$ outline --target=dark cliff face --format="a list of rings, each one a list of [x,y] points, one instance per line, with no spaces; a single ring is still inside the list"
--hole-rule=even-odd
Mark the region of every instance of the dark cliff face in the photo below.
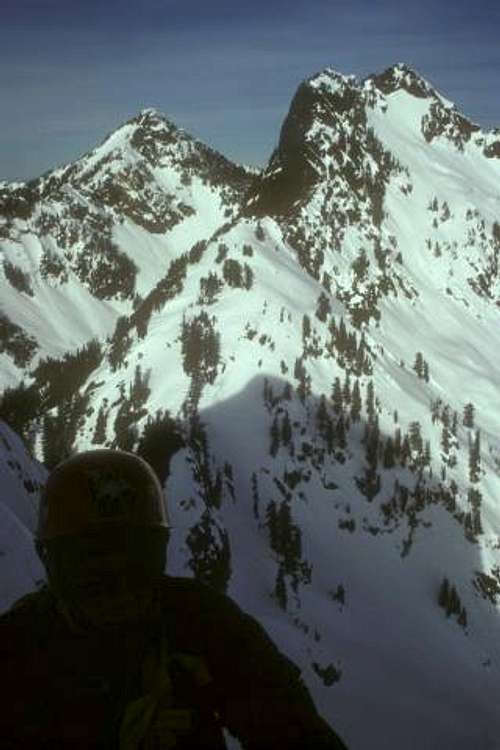
[[[299,205],[305,202],[314,186],[326,176],[325,155],[332,155],[337,149],[335,144],[326,142],[319,132],[326,127],[340,134],[347,123],[355,130],[367,122],[361,92],[351,81],[329,70],[304,82],[299,87],[292,101],[290,109],[281,129],[279,144],[272,156],[267,170],[251,195],[247,211],[253,215],[266,215],[286,217]],[[316,124],[318,132],[313,132]]]
[[[302,83],[292,101],[289,112],[282,126],[278,146],[272,155],[267,169],[260,184],[256,186],[249,212],[254,215],[266,215],[277,216],[286,215],[292,206],[306,196],[315,182],[317,175],[307,156],[306,135],[313,123],[315,114],[314,109],[316,94],[306,83]]]

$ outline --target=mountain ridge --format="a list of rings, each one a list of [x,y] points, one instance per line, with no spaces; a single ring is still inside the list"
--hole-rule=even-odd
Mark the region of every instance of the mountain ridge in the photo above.
[[[389,90],[397,79],[420,94],[402,88],[381,92],[372,80],[359,82],[331,71],[301,84],[282,128],[283,137],[262,176],[229,171],[235,181],[219,183],[219,162],[203,184],[203,157],[181,183],[185,152],[175,151],[179,170],[161,161],[170,153],[170,125],[159,125],[158,144],[146,134],[137,162],[110,161],[85,174],[87,194],[73,197],[74,206],[50,199],[26,219],[5,219],[0,227],[3,261],[0,349],[4,390],[0,414],[49,468],[66,454],[96,446],[139,451],[159,467],[175,530],[169,551],[169,569],[180,575],[195,575],[228,592],[261,621],[288,655],[299,664],[320,709],[352,747],[494,747],[499,728],[495,697],[500,680],[500,655],[496,635],[500,602],[500,412],[496,408],[496,352],[499,350],[500,163],[483,153],[494,137],[466,127],[443,99],[398,65],[378,85]],[[156,231],[155,218],[176,222],[164,231]],[[169,194],[167,209],[149,200],[149,189],[159,201]],[[114,180],[124,192],[108,195]],[[0,444],[7,468],[10,451]],[[104,258],[100,277],[93,263]]]

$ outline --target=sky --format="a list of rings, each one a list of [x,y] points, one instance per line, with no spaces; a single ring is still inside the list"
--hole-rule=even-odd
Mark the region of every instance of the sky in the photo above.
[[[265,164],[278,141],[280,128],[296,89],[302,80],[327,67],[362,78],[402,61],[415,68],[464,114],[483,127],[500,127],[500,98],[497,91],[500,68],[500,4],[489,0],[446,0],[343,0],[239,0],[127,0],[1,0],[0,29],[0,180],[26,180],[77,158],[103,140],[105,136],[147,106],[157,108],[176,124],[235,161],[257,166]]]

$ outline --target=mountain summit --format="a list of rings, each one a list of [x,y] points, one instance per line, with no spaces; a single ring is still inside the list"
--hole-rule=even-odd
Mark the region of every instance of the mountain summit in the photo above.
[[[170,573],[195,576],[229,593],[262,622],[285,653],[298,663],[320,709],[353,748],[371,745],[396,749],[418,747],[495,748],[500,730],[496,698],[500,685],[500,656],[496,636],[500,598],[499,510],[500,420],[496,385],[500,344],[500,132],[480,130],[415,71],[398,64],[363,81],[327,69],[303,81],[294,96],[276,148],[262,174],[231,163],[150,109],[141,112],[77,162],[26,184],[5,185],[0,189],[2,418],[22,436],[33,455],[50,467],[70,452],[100,445],[137,451],[153,463],[164,486],[174,527],[169,554]],[[10,430],[1,428],[4,475],[25,503],[3,505],[17,539],[27,539],[42,469],[27,469],[27,458]],[[12,544],[2,565],[6,575],[28,557],[28,542],[16,558]]]
[[[398,91],[405,91],[411,95],[418,98],[435,98],[440,100],[446,102],[436,91],[430,83],[415,70],[409,66],[403,63],[399,63],[390,67],[380,74],[368,77],[365,81],[371,81],[384,95],[388,95]]]

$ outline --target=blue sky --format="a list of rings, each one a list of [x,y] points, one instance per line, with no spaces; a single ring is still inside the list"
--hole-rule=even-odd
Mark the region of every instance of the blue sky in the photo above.
[[[497,86],[500,70],[500,4],[491,2],[378,0],[261,0],[233,2],[226,0],[134,0],[64,0],[2,0],[0,19],[0,179],[26,179],[74,159],[144,107],[155,106],[182,127],[234,160],[254,164],[265,163],[278,139],[280,127],[299,81],[328,66],[362,77],[401,61],[412,65],[473,120],[484,127],[500,126],[500,99]]]

